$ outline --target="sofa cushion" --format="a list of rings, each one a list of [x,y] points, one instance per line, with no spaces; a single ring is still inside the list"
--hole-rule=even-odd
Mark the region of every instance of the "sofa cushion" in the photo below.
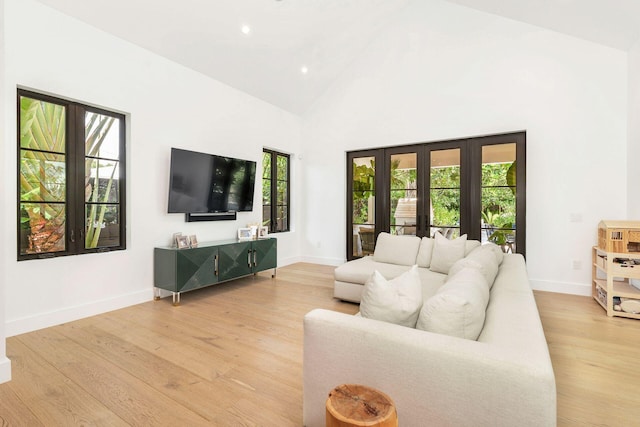
[[[437,291],[445,282],[448,276],[444,274],[435,272],[427,268],[418,268],[418,272],[422,286],[423,301],[425,301],[430,297],[434,295]]]
[[[490,290],[498,273],[499,267],[494,254],[489,248],[484,250],[476,250],[464,258],[459,260],[453,265],[449,271],[449,276],[453,276],[459,271],[465,268],[476,268],[483,274]]]
[[[454,263],[465,256],[465,247],[467,238],[466,234],[452,240],[450,240],[438,233],[435,233],[435,241],[431,260],[430,269],[436,272],[447,274]]]
[[[350,283],[364,284],[370,277],[373,271],[376,270],[380,272],[384,278],[391,279],[396,277],[409,270],[409,266],[375,262],[372,256],[369,256],[350,261],[336,268],[334,272],[335,280]]]
[[[465,244],[465,256],[469,255],[474,249],[481,246],[481,245],[480,241],[476,240],[467,240]]]
[[[376,270],[365,283],[360,308],[360,313],[364,317],[410,327],[415,327],[422,303],[422,289],[416,265],[409,270],[396,278],[388,281]]]
[[[489,289],[485,279],[478,269],[470,268],[465,268],[449,277],[446,283],[439,289],[435,295],[425,301],[418,318],[416,328],[423,330],[467,339],[476,340],[482,331],[485,317],[485,312],[489,299]]]
[[[420,267],[429,268],[430,266],[435,238],[423,237],[421,240],[418,253],[416,260],[416,264]]]
[[[383,231],[378,237],[373,256],[374,261],[399,265],[411,266],[415,264],[421,239],[415,236],[392,235]]]
[[[473,250],[467,255],[471,255],[474,252],[484,250],[490,251],[494,256],[499,266],[500,266],[502,262],[504,257],[504,253],[499,246],[492,242],[484,242],[480,247]]]

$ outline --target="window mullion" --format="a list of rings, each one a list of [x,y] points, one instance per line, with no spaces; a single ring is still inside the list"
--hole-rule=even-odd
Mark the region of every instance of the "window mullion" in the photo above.
[[[277,217],[277,172],[278,167],[277,162],[277,154],[274,152],[270,152],[271,160],[271,207],[270,205],[271,213],[271,224],[272,232],[278,232]]]
[[[81,185],[84,181],[84,170],[83,163],[84,148],[82,143],[83,137],[83,118],[84,112],[79,106],[74,105],[70,107],[70,123],[68,137],[68,149],[70,154],[69,171],[69,177],[67,185],[68,221],[69,244],[75,254],[82,251],[84,247],[83,242],[82,210],[81,211],[80,195],[85,191],[80,191]]]

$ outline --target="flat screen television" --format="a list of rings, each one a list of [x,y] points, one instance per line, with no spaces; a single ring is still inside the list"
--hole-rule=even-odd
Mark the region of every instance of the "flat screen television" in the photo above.
[[[244,211],[252,211],[253,203],[255,182],[256,162],[185,150],[176,148],[171,148],[170,179],[168,209],[168,213],[210,213]]]

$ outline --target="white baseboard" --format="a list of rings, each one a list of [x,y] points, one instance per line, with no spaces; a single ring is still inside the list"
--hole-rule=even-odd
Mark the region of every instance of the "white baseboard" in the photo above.
[[[0,384],[11,380],[11,362],[8,358],[4,357],[0,359]]]
[[[93,302],[77,306],[69,307],[54,311],[7,321],[5,325],[6,336],[9,337],[45,328],[103,313],[149,301],[153,299],[153,290],[151,288],[133,293]]]
[[[300,262],[302,262],[302,257],[298,256],[294,256],[296,257],[291,257],[279,260],[278,263],[278,268],[293,264]]]
[[[302,256],[300,262],[304,262],[318,264],[326,265],[337,266],[344,264],[346,260],[338,258],[318,257]]]
[[[531,286],[534,290],[562,293],[585,296],[591,296],[591,288],[590,284],[562,282],[555,282],[543,280],[530,280]]]

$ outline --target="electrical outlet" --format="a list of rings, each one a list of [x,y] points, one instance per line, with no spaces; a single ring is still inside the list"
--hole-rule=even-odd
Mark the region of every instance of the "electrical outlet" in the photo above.
[[[572,266],[573,270],[581,270],[582,266],[582,262],[579,260],[573,260],[572,262]]]

